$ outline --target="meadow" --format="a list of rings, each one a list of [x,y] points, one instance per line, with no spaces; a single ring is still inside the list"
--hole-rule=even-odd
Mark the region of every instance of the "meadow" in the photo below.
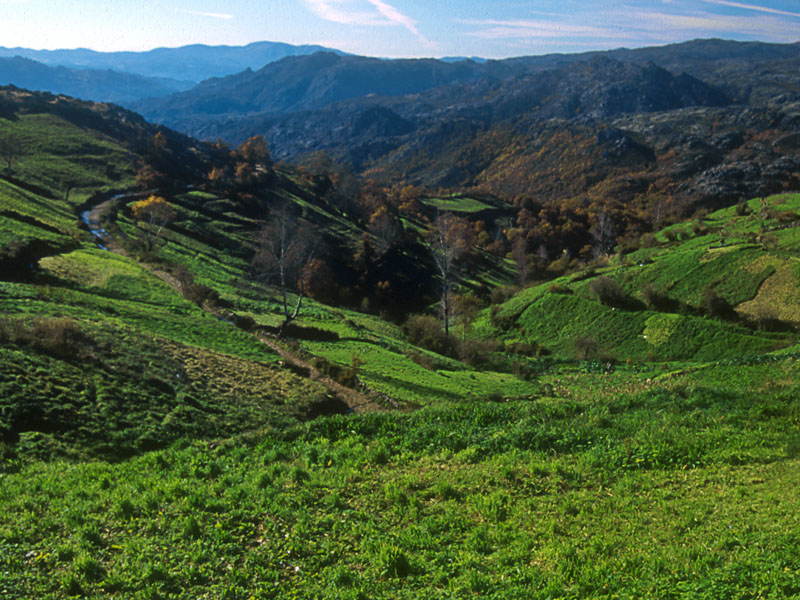
[[[133,181],[132,151],[119,140],[46,113],[22,113],[9,125],[32,149],[0,184],[0,259],[15,267],[0,282],[0,596],[14,600],[78,598],[289,598],[778,599],[800,597],[800,389],[798,193],[758,199],[663,229],[631,248],[547,282],[534,283],[454,324],[456,350],[441,355],[413,343],[407,326],[373,312],[306,299],[291,340],[269,336],[282,321],[276,290],[253,278],[250,262],[262,220],[248,211],[245,200],[179,185],[169,195],[176,217],[150,252],[143,252],[131,196],[109,204],[101,217],[115,251],[104,250],[79,221],[77,211],[92,194],[129,188]],[[273,169],[269,199],[290,201],[330,237],[353,244],[369,234],[364,225],[301,186],[291,168]],[[509,258],[482,256],[478,271],[463,279],[460,292],[508,285],[513,267]],[[481,200],[458,195],[430,200],[432,206],[467,214],[495,208]],[[371,400],[369,410],[349,410],[328,378]],[[411,229],[422,229],[421,220],[405,219]]]

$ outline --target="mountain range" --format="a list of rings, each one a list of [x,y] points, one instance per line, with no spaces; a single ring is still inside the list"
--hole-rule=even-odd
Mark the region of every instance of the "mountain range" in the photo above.
[[[463,59],[384,60],[321,50],[314,46],[290,46],[265,42],[242,47],[192,46],[139,53],[99,53],[83,50],[58,51],[0,50],[32,57],[0,59],[0,75],[5,83],[122,104],[159,123],[201,139],[220,139],[235,145],[256,134],[265,136],[274,159],[302,162],[315,152],[325,151],[335,162],[383,182],[472,191],[510,198],[526,193],[555,202],[595,198],[647,205],[656,196],[674,198],[688,210],[697,205],[730,203],[744,196],[781,191],[794,183],[800,160],[800,45],[726,41],[711,39],[648,48],[510,58],[503,60]],[[32,58],[64,65],[55,67],[33,62]]]
[[[250,68],[258,68],[288,56],[307,54],[325,50],[337,53],[318,45],[295,45],[264,41],[241,46],[211,46],[198,44],[173,48],[158,48],[144,52],[100,52],[88,49],[50,50],[36,50],[24,48],[0,48],[0,57],[11,57],[18,56],[31,59],[49,66],[61,66],[73,69],[111,70],[149,77],[174,79],[178,81],[196,83],[206,79],[228,75]]]

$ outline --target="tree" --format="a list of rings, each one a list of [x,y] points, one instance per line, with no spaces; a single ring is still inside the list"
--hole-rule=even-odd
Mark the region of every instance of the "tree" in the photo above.
[[[137,202],[133,205],[132,210],[133,216],[139,221],[143,221],[145,225],[143,229],[144,233],[144,243],[146,251],[151,251],[159,238],[164,228],[173,221],[177,216],[174,207],[167,202],[163,197],[152,195],[147,198]]]
[[[380,257],[389,251],[400,236],[402,230],[402,226],[396,216],[390,211],[388,206],[384,205],[377,208],[370,218],[368,226],[369,231],[375,236],[376,249]]]
[[[292,211],[289,204],[285,203],[278,206],[273,210],[267,223],[259,235],[258,246],[252,265],[258,278],[277,285],[280,293],[284,320],[278,334],[282,337],[287,326],[299,315],[306,292],[306,278],[302,276],[304,270],[313,258],[317,245],[316,237],[308,224],[300,221]],[[289,308],[289,291],[296,291],[296,300],[294,308]]]
[[[450,321],[453,309],[453,288],[458,278],[458,268],[460,259],[464,257],[470,249],[472,231],[467,221],[450,213],[445,213],[438,216],[428,233],[427,237],[431,253],[441,281],[441,291],[440,302],[445,334],[450,335]]]
[[[7,172],[10,174],[12,170],[13,162],[22,154],[24,147],[22,141],[15,135],[11,134],[1,137],[0,138],[0,157],[6,162],[7,168]]]
[[[270,155],[267,143],[262,136],[257,135],[249,138],[238,146],[236,151],[244,161],[253,165],[270,165]]]
[[[598,216],[594,227],[591,232],[595,245],[595,251],[597,256],[609,254],[613,247],[616,241],[616,228],[613,217],[604,207]]]

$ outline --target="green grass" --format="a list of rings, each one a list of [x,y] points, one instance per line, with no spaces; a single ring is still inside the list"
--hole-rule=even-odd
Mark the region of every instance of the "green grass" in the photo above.
[[[275,597],[360,598],[461,598],[471,596],[491,598],[788,598],[800,592],[798,457],[797,362],[783,361],[750,373],[769,388],[754,392],[717,390],[706,385],[720,380],[733,389],[750,380],[729,381],[732,366],[674,376],[655,384],[629,375],[559,377],[559,398],[497,404],[467,401],[426,408],[415,413],[330,417],[287,430],[274,429],[214,445],[185,443],[117,464],[34,463],[5,476],[0,491],[0,570],[6,574],[2,584],[9,598],[119,595],[134,598],[213,596],[223,598]]]
[[[13,176],[46,189],[56,197],[63,198],[68,187],[75,186],[69,200],[77,205],[97,191],[130,186],[133,182],[134,162],[130,152],[124,149],[120,143],[94,130],[80,127],[56,115],[44,113],[20,114],[13,120],[0,119],[0,130],[5,134],[15,135],[23,143],[24,152],[14,164]]]
[[[477,213],[486,210],[490,210],[496,207],[494,207],[474,198],[462,196],[452,196],[454,197],[436,198],[429,198],[422,200],[423,204],[436,208],[440,210],[465,213]]]

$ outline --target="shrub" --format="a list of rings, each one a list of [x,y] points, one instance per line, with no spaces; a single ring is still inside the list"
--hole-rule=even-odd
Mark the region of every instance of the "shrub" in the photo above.
[[[534,375],[534,369],[528,361],[524,360],[517,360],[512,362],[511,370],[513,375],[518,378],[525,381],[530,381]]]
[[[490,321],[494,327],[504,330],[509,330],[514,326],[519,315],[515,313],[502,313],[502,306],[498,305],[492,305],[490,312]]]
[[[489,298],[491,304],[503,304],[520,290],[514,286],[502,286],[494,289],[491,293]]]
[[[476,368],[486,367],[492,364],[492,353],[497,349],[497,343],[490,340],[484,340],[468,339],[461,344],[458,350],[460,360],[469,365]]]
[[[196,282],[193,274],[181,265],[176,271],[175,276],[180,284],[181,293],[191,302],[201,307],[206,304],[212,307],[216,306],[220,304],[220,297],[218,292],[209,286],[202,284]]]
[[[703,296],[703,307],[709,316],[731,319],[737,315],[727,300],[716,292],[710,285],[705,290]]]
[[[540,357],[548,355],[550,352],[547,348],[535,342],[509,342],[504,345],[504,352],[529,357]]]
[[[639,244],[640,248],[654,248],[659,246],[659,243],[656,237],[651,233],[645,233],[640,237]]]
[[[439,320],[432,316],[428,315],[413,315],[409,317],[404,326],[404,330],[410,342],[433,352],[447,356],[455,356],[458,344],[455,337],[445,333]]]
[[[590,336],[582,336],[575,340],[575,349],[576,357],[580,360],[586,360],[594,358],[598,355],[599,346],[596,340]]]
[[[749,207],[745,200],[739,202],[736,206],[736,214],[739,216],[744,216],[749,214],[752,212]]]
[[[610,306],[621,306],[625,304],[626,299],[626,295],[617,282],[607,276],[601,276],[594,280],[589,285],[590,291],[595,294],[601,303]]]
[[[673,243],[677,241],[678,239],[678,232],[673,229],[663,231],[664,235],[668,242]]]
[[[675,302],[664,292],[659,289],[652,283],[647,283],[642,290],[642,297],[647,306],[654,310],[668,311],[674,308]]]
[[[79,358],[85,354],[85,341],[80,324],[72,318],[38,317],[31,321],[7,318],[0,320],[0,342],[13,342],[19,345],[30,347],[38,351],[61,358]]]
[[[573,290],[565,285],[561,284],[553,283],[548,286],[547,291],[552,294],[562,294],[566,295],[573,294]]]

